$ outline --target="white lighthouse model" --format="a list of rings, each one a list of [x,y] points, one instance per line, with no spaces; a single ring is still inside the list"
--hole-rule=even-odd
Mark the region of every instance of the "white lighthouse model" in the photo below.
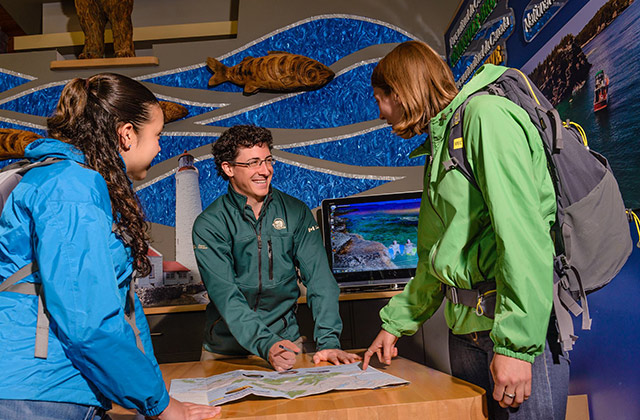
[[[176,174],[176,218],[175,222],[176,242],[176,260],[190,270],[193,276],[193,282],[200,282],[200,277],[195,258],[192,239],[192,228],[195,220],[202,210],[201,198],[199,184],[199,173],[194,164],[194,157],[185,151],[182,155],[179,156],[178,167]]]

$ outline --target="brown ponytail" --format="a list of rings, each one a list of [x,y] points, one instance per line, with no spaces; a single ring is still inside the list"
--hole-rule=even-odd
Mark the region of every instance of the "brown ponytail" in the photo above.
[[[158,102],[154,95],[140,83],[125,76],[109,73],[101,73],[84,80],[79,78],[71,80],[64,88],[53,116],[47,119],[48,132],[51,137],[72,144],[84,153],[87,166],[99,172],[107,183],[117,232],[133,250],[134,266],[140,276],[146,276],[152,268],[147,257],[148,247],[147,227],[140,205],[125,171],[124,163],[119,154],[119,141],[117,130],[122,124],[131,123],[137,132],[150,119],[153,106],[158,106]]]

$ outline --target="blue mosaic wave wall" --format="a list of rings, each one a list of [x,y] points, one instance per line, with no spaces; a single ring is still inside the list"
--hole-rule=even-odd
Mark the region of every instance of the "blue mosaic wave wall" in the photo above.
[[[52,115],[56,107],[64,86],[60,85],[38,90],[0,105],[0,109],[4,109],[44,117],[48,117]],[[215,110],[218,107],[209,107],[197,106],[173,101],[169,101],[178,103],[188,109],[188,115],[183,119]]]
[[[379,130],[349,138],[306,146],[282,149],[288,152],[315,158],[346,164],[360,166],[384,166],[389,167],[422,166],[426,163],[424,156],[418,158],[410,159],[408,154],[425,141],[426,135],[415,136],[410,139],[404,139],[393,134],[391,127],[386,127]]]
[[[296,166],[278,162],[275,167],[272,185],[276,188],[289,194],[296,192],[294,196],[302,201],[311,208],[319,207],[323,198],[350,195],[373,188],[388,182],[383,180],[355,179],[307,170]],[[138,192],[147,220],[164,225],[175,227],[176,185],[174,176],[170,176]],[[195,163],[196,168],[200,171],[199,180],[203,210],[217,198],[226,192],[228,184],[217,173],[213,159]]]
[[[222,60],[223,65],[231,66],[236,65],[246,57],[256,57],[267,55],[269,51],[284,51],[309,57],[326,65],[330,65],[342,58],[359,50],[376,44],[402,42],[410,39],[406,35],[388,27],[372,22],[362,20],[345,18],[323,18],[304,23],[269,37],[244,50]],[[205,66],[184,72],[182,77],[178,74],[173,74],[141,79],[145,81],[162,85],[206,89],[211,73]],[[242,88],[230,83],[225,83],[209,89],[218,91],[231,92],[241,92]]]
[[[61,85],[38,90],[0,105],[0,109],[4,109],[43,117],[48,117],[53,114],[61,93],[64,87],[65,86]]]
[[[21,85],[30,81],[29,79],[24,78],[10,74],[2,72],[0,72],[0,92],[4,92],[13,88]]]
[[[217,140],[218,136],[160,136],[160,142],[161,152],[156,156],[152,162],[152,166],[180,155],[187,150],[195,149],[195,148],[206,145],[211,144]]]
[[[378,119],[378,113],[369,82],[375,62],[353,68],[337,77],[322,89],[301,93],[219,121],[208,123],[212,126],[227,127],[237,124],[255,124],[274,129],[315,129],[348,126],[352,124]],[[329,18],[325,17],[300,24],[259,40],[253,45],[222,60],[225,65],[232,66],[249,56],[264,56],[270,51],[285,51],[306,56],[328,65],[372,45],[401,42],[410,39],[405,33],[376,22],[347,17]],[[323,160],[358,166],[381,166],[402,167],[423,164],[423,159],[408,160],[408,153],[424,140],[419,138],[404,140],[393,135],[389,127],[337,141],[302,147],[290,147],[285,150],[295,155],[315,157]],[[311,170],[298,166],[293,158],[294,164],[277,163],[272,186],[300,199],[312,208],[317,207],[326,198],[352,195],[384,184],[387,180],[337,176],[324,172],[322,168]],[[170,175],[137,192],[149,221],[170,226],[175,226],[175,176]],[[213,89],[206,87],[211,74],[207,68],[201,67],[156,77],[140,77],[153,91],[153,84],[227,92],[242,95],[242,88],[227,82]],[[38,90],[0,105],[1,109],[43,117],[47,117],[53,113],[63,87],[59,85]],[[194,124],[191,135],[188,128],[179,136],[160,136],[161,152],[152,160],[154,165],[174,159],[185,151],[212,144],[218,136],[199,134],[200,127]],[[227,190],[227,183],[217,175],[212,158],[195,164],[199,169],[203,208]],[[187,96],[170,100],[185,106],[189,110],[188,118],[215,110],[214,106],[204,107],[185,104],[192,101]],[[24,81],[0,75],[0,88]],[[38,131],[5,123],[0,126]]]
[[[263,106],[259,108],[221,120],[212,122],[207,125],[229,127],[239,124],[252,124],[269,127],[297,129],[314,129],[336,127],[377,119],[379,114],[370,83],[370,79],[375,63],[358,67],[336,78],[319,90],[307,92]]]

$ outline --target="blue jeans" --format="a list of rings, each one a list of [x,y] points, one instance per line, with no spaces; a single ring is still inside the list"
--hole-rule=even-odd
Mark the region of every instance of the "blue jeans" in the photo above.
[[[492,398],[494,383],[490,370],[490,364],[494,354],[492,349],[494,345],[488,331],[462,335],[449,334],[449,349],[452,375],[456,377],[484,388],[486,392],[490,420],[564,420],[568,393],[569,375],[569,358],[557,342],[554,320],[550,326],[544,353],[535,358],[532,368],[532,390],[530,398],[517,409],[500,407],[498,403]]]
[[[23,400],[12,400],[0,399],[0,419],[5,420],[23,420],[27,419],[32,420],[111,420],[102,408],[91,406],[69,403],[41,401]]]

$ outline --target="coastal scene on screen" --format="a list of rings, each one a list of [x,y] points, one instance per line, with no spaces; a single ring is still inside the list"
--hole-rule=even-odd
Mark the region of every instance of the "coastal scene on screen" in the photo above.
[[[345,273],[363,271],[385,270],[416,267],[418,259],[416,244],[418,234],[417,230],[420,198],[403,200],[362,203],[354,203],[346,205],[331,205],[329,214],[332,269],[334,273]]]

